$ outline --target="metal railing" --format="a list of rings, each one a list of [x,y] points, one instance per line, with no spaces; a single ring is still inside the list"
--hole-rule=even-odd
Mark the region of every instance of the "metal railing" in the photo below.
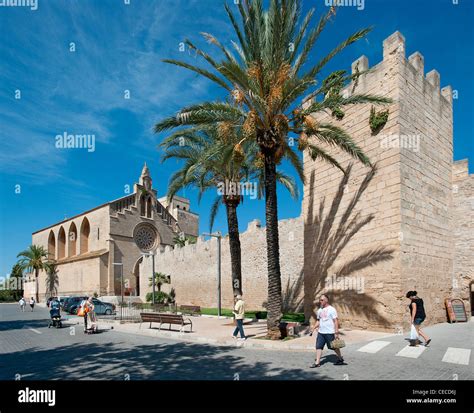
[[[121,308],[120,304],[116,306],[114,314],[108,315],[97,315],[98,319],[111,320],[116,320],[132,322],[141,322],[140,313],[144,312],[157,313],[155,312],[166,313],[176,313],[179,309],[173,304],[169,305],[159,304],[151,305],[153,304],[131,303],[125,303]]]

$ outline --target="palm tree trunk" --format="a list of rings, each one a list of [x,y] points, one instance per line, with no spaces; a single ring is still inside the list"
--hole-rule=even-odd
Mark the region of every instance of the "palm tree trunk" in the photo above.
[[[37,269],[35,269],[35,281],[36,287],[35,285],[36,295],[36,303],[39,303],[39,270]]]
[[[231,261],[232,283],[232,287],[234,295],[242,295],[242,286],[241,263],[241,252],[240,237],[238,225],[237,206],[235,202],[225,202],[227,216],[227,220],[229,236],[230,255]]]
[[[273,154],[268,154],[265,158],[265,191],[266,213],[266,231],[267,253],[268,285],[267,320],[268,338],[273,339],[279,339],[281,335],[279,326],[282,314],[281,275],[280,267],[279,246],[278,212],[277,207],[276,176],[276,164]]]

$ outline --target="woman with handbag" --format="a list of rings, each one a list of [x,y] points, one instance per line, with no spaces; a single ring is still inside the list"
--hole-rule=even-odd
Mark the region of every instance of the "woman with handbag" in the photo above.
[[[421,323],[425,320],[426,316],[423,300],[417,296],[417,291],[408,291],[406,296],[410,301],[409,307],[412,327],[416,330],[416,335],[422,337],[425,341],[425,346],[429,346],[431,339],[427,337],[421,329]],[[411,334],[411,346],[416,346],[417,339],[413,340]]]
[[[310,334],[312,335],[317,328],[318,332],[316,340],[316,360],[309,368],[317,368],[321,366],[320,361],[323,349],[325,345],[336,353],[338,359],[334,365],[345,365],[344,360],[342,356],[340,348],[344,347],[344,343],[343,340],[339,339],[339,331],[338,318],[336,309],[329,304],[329,300],[327,295],[323,294],[319,299],[320,307],[316,313],[317,321],[313,329]]]
[[[84,318],[84,333],[87,333],[88,331],[88,321],[89,305],[88,300],[86,300],[84,299],[81,303],[78,310],[77,315]]]

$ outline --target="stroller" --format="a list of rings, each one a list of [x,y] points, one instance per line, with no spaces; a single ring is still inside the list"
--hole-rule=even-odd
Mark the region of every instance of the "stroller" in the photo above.
[[[59,302],[57,301],[52,301],[50,305],[51,305],[50,314],[51,320],[48,326],[49,329],[52,326],[58,328],[62,328],[62,324],[60,310]]]

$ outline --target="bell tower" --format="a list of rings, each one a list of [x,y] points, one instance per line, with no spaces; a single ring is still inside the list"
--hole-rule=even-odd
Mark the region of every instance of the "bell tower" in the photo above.
[[[150,191],[152,187],[152,178],[151,178],[149,169],[145,161],[142,171],[141,175],[139,179],[139,183],[148,191]]]

